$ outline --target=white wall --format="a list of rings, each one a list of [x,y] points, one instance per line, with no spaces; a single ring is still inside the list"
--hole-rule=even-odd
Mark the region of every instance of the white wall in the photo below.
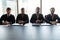
[[[58,14],[60,17],[60,7],[59,3],[60,5],[60,0],[42,0],[42,12],[45,16],[46,15],[50,13],[50,8],[53,7],[55,8],[55,14]]]
[[[1,0],[0,1],[0,17],[1,17],[3,13],[2,8],[2,4]]]

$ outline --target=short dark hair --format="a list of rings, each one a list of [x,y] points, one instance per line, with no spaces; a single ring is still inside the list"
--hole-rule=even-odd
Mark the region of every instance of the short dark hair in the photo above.
[[[55,12],[55,8],[54,7],[50,8],[53,9]]]
[[[6,10],[10,10],[12,9],[8,7]]]
[[[21,10],[24,10],[24,8],[21,8]]]
[[[55,9],[53,6],[51,9]]]

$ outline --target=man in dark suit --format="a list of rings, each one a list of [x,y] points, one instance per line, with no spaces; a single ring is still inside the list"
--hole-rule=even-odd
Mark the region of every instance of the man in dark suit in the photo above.
[[[2,15],[1,18],[1,23],[4,25],[11,24],[15,23],[15,18],[11,13],[10,15],[11,11],[11,8],[7,8],[6,10],[7,14]]]
[[[21,14],[18,14],[16,21],[16,23],[23,24],[23,25],[29,22],[29,19],[27,14],[25,14],[25,9],[23,8],[21,8]]]
[[[55,8],[51,8],[50,10],[51,14],[46,15],[45,18],[46,22],[52,24],[53,25],[59,22],[60,20],[59,16],[56,14],[54,14],[55,10]]]
[[[44,18],[43,15],[39,12],[41,11],[39,7],[36,8],[36,13],[32,15],[30,22],[33,23],[43,23]]]

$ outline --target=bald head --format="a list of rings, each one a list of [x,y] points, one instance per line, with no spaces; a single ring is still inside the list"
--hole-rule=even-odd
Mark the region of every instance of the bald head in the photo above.
[[[40,8],[38,6],[36,9],[36,13],[39,13],[40,12]]]

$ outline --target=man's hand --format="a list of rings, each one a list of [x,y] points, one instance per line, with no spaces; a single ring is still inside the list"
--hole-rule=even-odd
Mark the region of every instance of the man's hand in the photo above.
[[[4,21],[3,24],[4,25],[10,24],[9,23],[8,21]]]
[[[19,24],[24,24],[24,21],[21,21],[20,19]]]
[[[53,25],[54,25],[58,22],[54,21],[49,22]]]
[[[40,23],[42,21],[40,20],[36,20],[36,23]]]
[[[24,24],[24,21],[21,21],[22,24]]]

